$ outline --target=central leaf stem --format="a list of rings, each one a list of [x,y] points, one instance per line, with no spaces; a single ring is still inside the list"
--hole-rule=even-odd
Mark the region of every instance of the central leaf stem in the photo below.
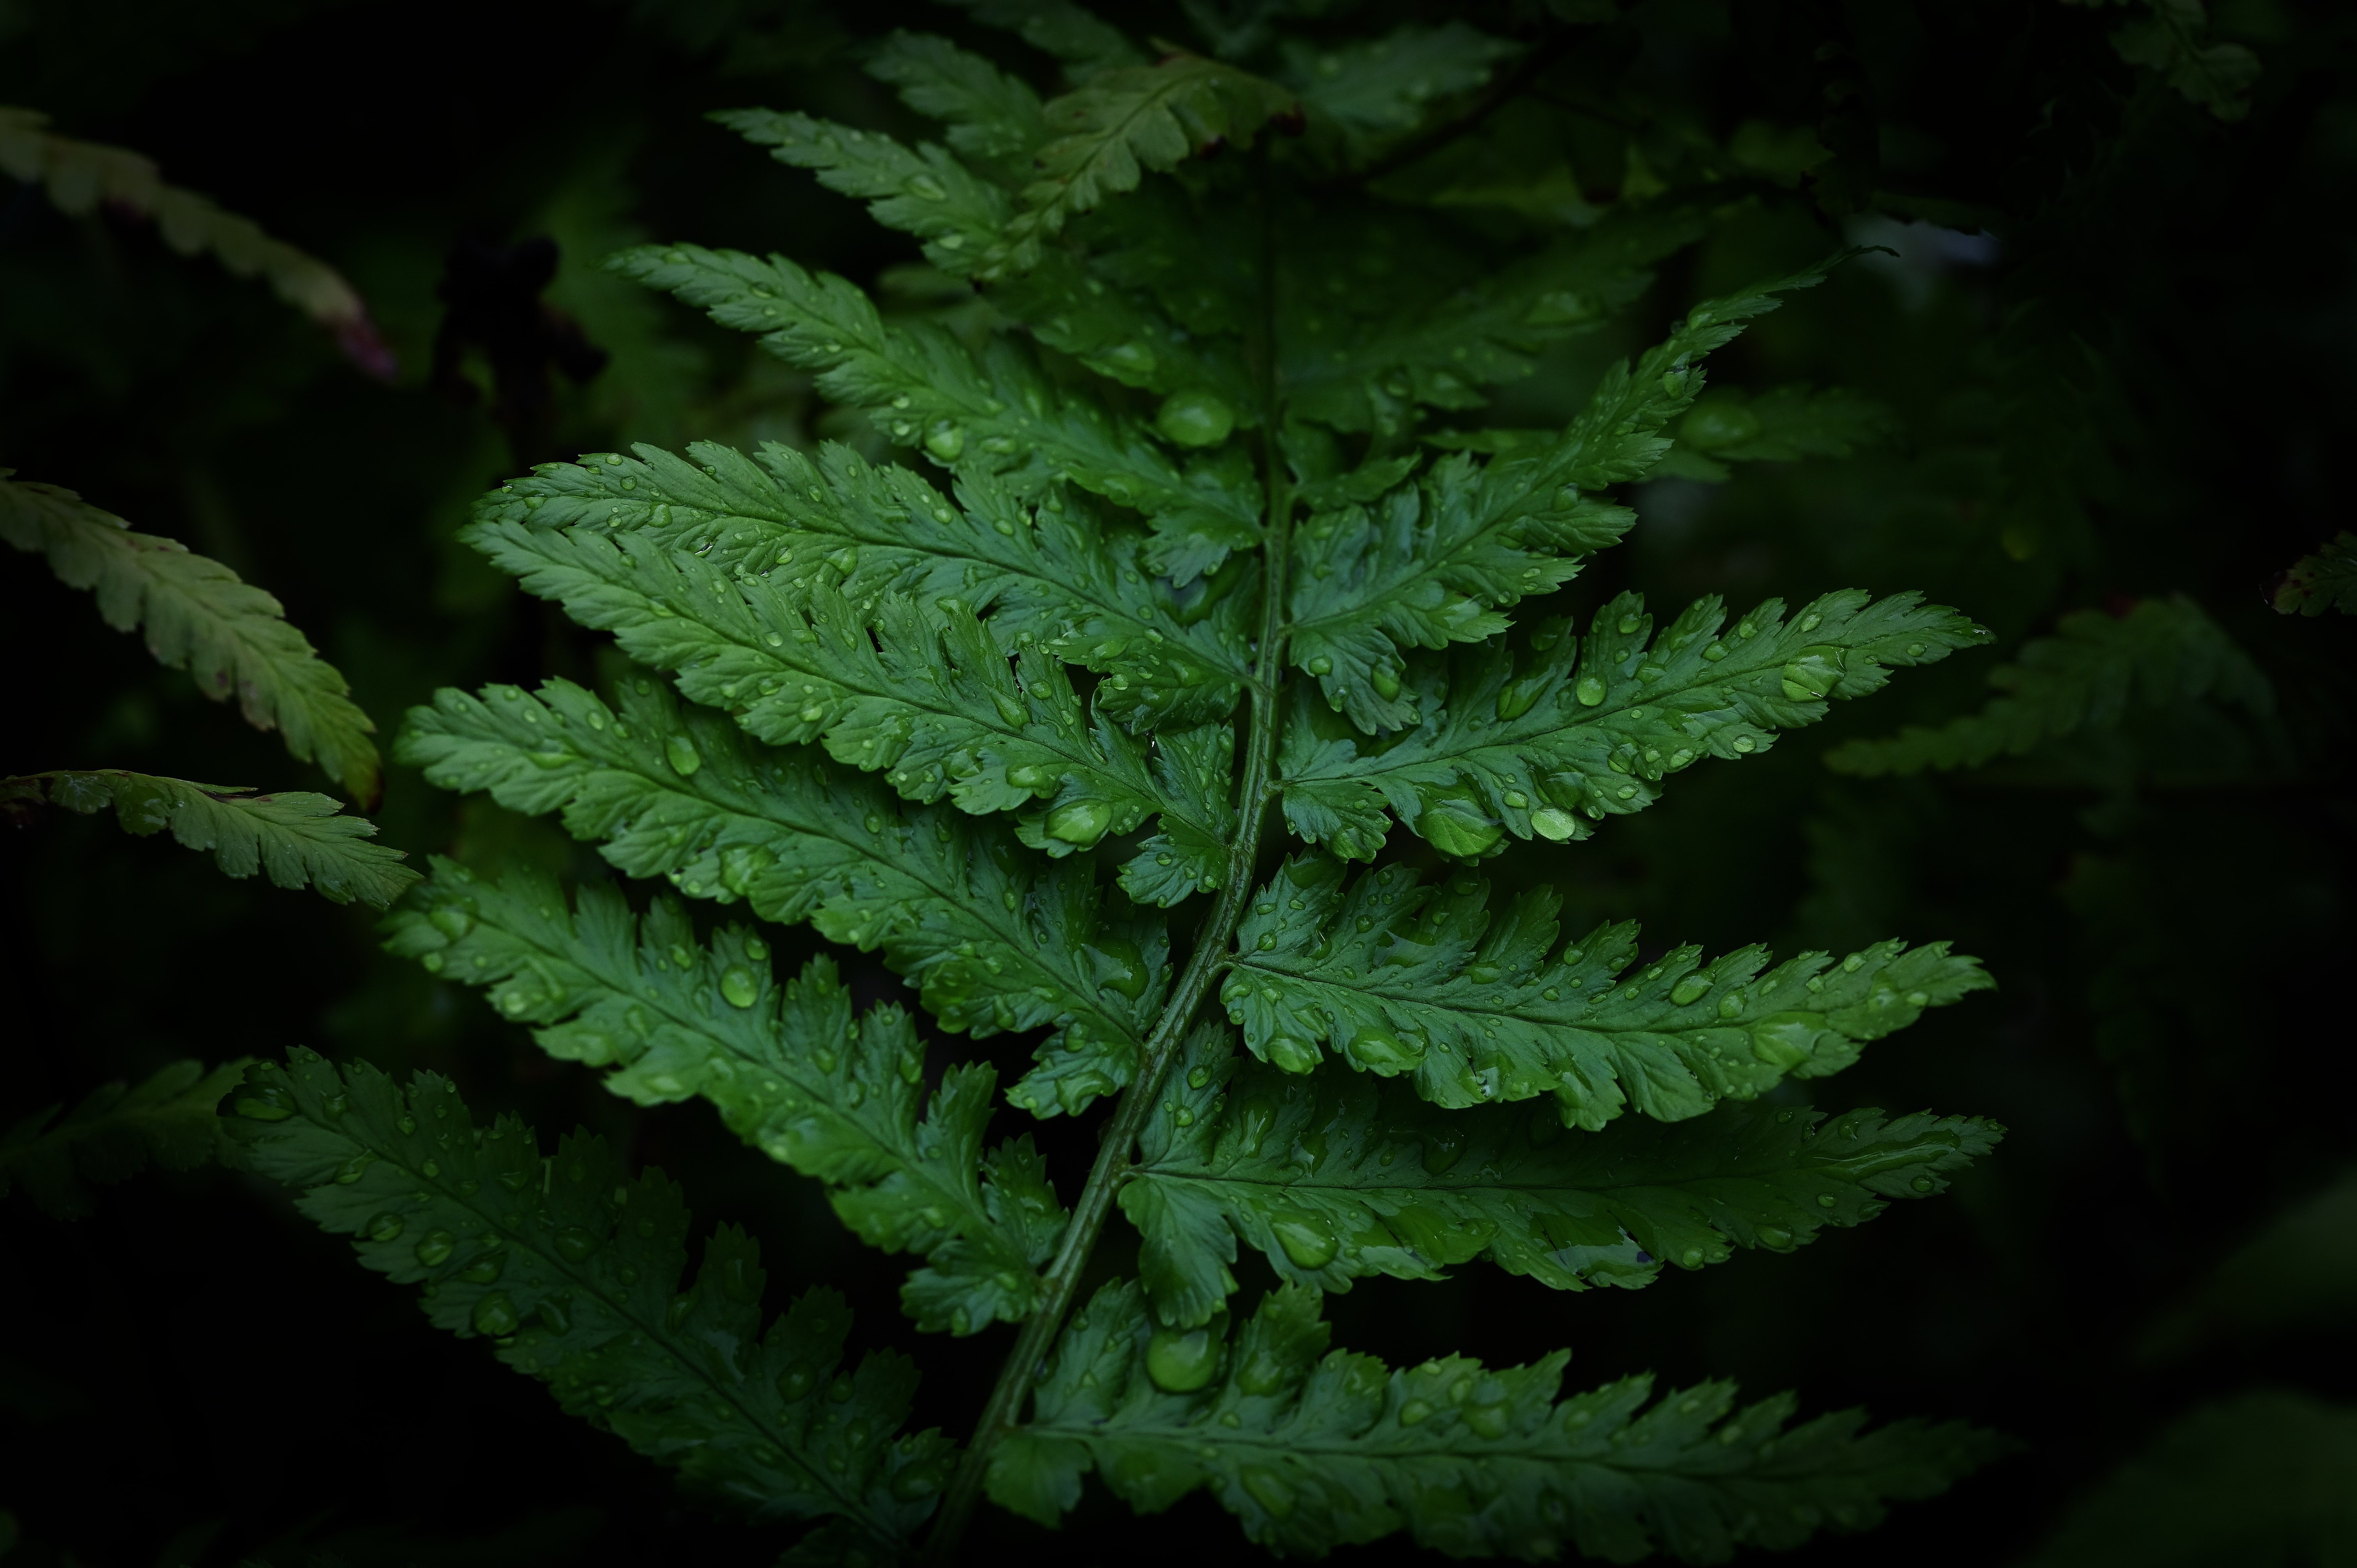
[[[1247,743],[1239,787],[1236,837],[1231,842],[1224,882],[1164,1010],[1146,1044],[1135,1080],[1119,1101],[1053,1261],[1043,1276],[1041,1300],[1028,1318],[961,1458],[925,1550],[930,1562],[944,1565],[952,1559],[986,1481],[991,1452],[1017,1421],[1023,1398],[1035,1380],[1078,1294],[1081,1277],[1130,1165],[1134,1144],[1156,1106],[1160,1084],[1220,967],[1253,893],[1263,825],[1271,801],[1284,671],[1285,603],[1293,489],[1277,435],[1275,231],[1267,158],[1262,158],[1263,316],[1258,348],[1263,461],[1268,511],[1262,550],[1262,606],[1250,699]]]

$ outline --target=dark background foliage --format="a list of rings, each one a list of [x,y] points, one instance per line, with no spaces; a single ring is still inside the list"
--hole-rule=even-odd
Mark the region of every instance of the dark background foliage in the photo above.
[[[2351,1159],[2352,624],[2272,615],[2268,579],[2350,521],[2339,472],[2357,424],[2357,16],[2335,5],[2233,0],[2212,22],[2263,61],[2248,119],[2225,124],[2111,50],[2118,13],[2028,0],[1654,0],[1574,28],[1497,0],[1428,12],[1569,43],[1522,106],[1566,135],[1590,200],[1687,181],[1748,123],[1813,128],[1835,158],[1780,185],[1664,273],[1624,329],[1561,352],[1504,398],[1501,424],[1563,419],[1600,369],[1696,297],[1816,257],[1846,238],[1892,245],[1758,327],[1711,373],[1722,384],[1841,383],[1885,402],[1900,433],[1868,454],[1644,486],[1635,535],[1564,594],[1574,611],[1632,585],[1656,603],[1919,586],[1994,627],[1998,646],[1912,677],[1744,766],[1700,769],[1664,804],[1555,858],[1572,921],[1638,916],[1651,940],[1832,948],[1944,937],[1985,959],[2003,988],[1930,1018],[1816,1093],[1817,1103],[1993,1115],[2011,1135],[1947,1200],[1642,1290],[1565,1295],[1476,1266],[1443,1286],[1371,1282],[1329,1303],[1340,1342],[1404,1359],[1462,1349],[1503,1363],[1570,1344],[1582,1383],[1640,1370],[1802,1390],[1807,1407],[1966,1417],[2020,1435],[2022,1454],[1867,1537],[1811,1545],[1812,1563],[2009,1562],[2169,1419],[2209,1398],[2270,1383],[2357,1398],[2344,1336],[2195,1331],[2165,1355],[2148,1336],[2223,1256]],[[862,439],[782,366],[595,266],[607,251],[648,237],[775,250],[867,283],[914,254],[856,209],[702,120],[706,110],[760,102],[912,130],[845,48],[898,23],[945,31],[1012,63],[1021,51],[940,8],[725,0],[602,5],[14,0],[0,6],[0,102],[47,110],[65,134],[124,145],[344,270],[367,297],[403,365],[392,385],[367,380],[295,313],[118,215],[63,218],[32,188],[0,194],[0,459],[218,557],[280,596],[388,732],[437,685],[599,673],[608,655],[453,542],[469,499],[529,463],[630,441]],[[132,1181],[72,1223],[7,1199],[0,1243],[0,1495],[32,1542],[94,1563],[501,1563],[769,1562],[786,1536],[732,1524],[421,1315],[254,1182],[210,1170]],[[202,856],[55,815],[0,839],[1,1122],[172,1059],[317,1049],[451,1075],[477,1105],[598,1127],[683,1181],[702,1221],[739,1220],[766,1243],[773,1305],[819,1282],[853,1297],[856,1347],[913,1342],[894,1298],[903,1265],[850,1242],[810,1185],[744,1149],[698,1105],[641,1113],[539,1053],[474,999],[377,951],[370,914],[217,875]],[[2183,702],[1986,769],[1906,780],[1835,778],[1825,748],[1976,707],[1988,670],[2067,612],[2181,592],[2202,605],[2275,682],[2273,717]],[[105,765],[258,786],[320,786],[23,556],[0,562],[0,617],[13,657],[0,772]],[[394,846],[603,875],[552,826],[437,792],[395,767],[378,822]],[[1058,1537],[1001,1517],[974,1543],[1042,1557],[1162,1560],[1237,1549],[1232,1526],[1200,1497],[1144,1525],[1097,1498]],[[920,1421],[964,1432],[1011,1334],[922,1340]],[[554,325],[481,281],[542,237],[555,244]],[[1337,29],[1384,27],[1410,5],[1325,5]],[[1138,33],[1193,37],[1177,7],[1123,7]],[[1084,1168],[1087,1128],[1044,1130],[1054,1169]]]

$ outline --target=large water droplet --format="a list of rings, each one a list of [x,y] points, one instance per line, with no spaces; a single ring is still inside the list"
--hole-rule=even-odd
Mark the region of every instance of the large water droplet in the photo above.
[[[1305,1213],[1272,1216],[1269,1229],[1286,1254],[1297,1267],[1306,1270],[1320,1270],[1332,1261],[1339,1249],[1339,1240],[1330,1225],[1319,1217]]]
[[[604,1239],[589,1230],[579,1227],[565,1227],[554,1231],[553,1243],[560,1256],[567,1262],[578,1263],[587,1260],[601,1248]]]
[[[485,1296],[476,1304],[471,1316],[472,1325],[478,1332],[490,1337],[501,1337],[515,1332],[522,1321],[508,1293],[500,1292]]]
[[[751,971],[742,966],[732,966],[724,972],[720,981],[720,990],[723,996],[730,1004],[738,1008],[748,1008],[755,1004],[759,993],[757,980]]]
[[[1842,650],[1829,645],[1803,649],[1781,671],[1781,693],[1792,701],[1811,701],[1824,698],[1837,688],[1844,670],[1845,657]]]
[[[963,452],[966,437],[962,428],[953,423],[945,420],[936,422],[929,430],[924,440],[924,447],[931,456],[944,463],[954,462]]]
[[[1264,1048],[1265,1059],[1279,1070],[1290,1074],[1307,1074],[1315,1068],[1323,1056],[1317,1045],[1292,1036],[1280,1034],[1268,1038]]]
[[[1083,799],[1073,800],[1057,808],[1049,814],[1045,826],[1048,836],[1083,847],[1093,844],[1103,836],[1112,820],[1113,809],[1108,801]]]
[[[1423,1133],[1423,1151],[1421,1163],[1427,1173],[1436,1176],[1443,1174],[1458,1163],[1466,1146],[1467,1135],[1461,1129],[1445,1125]]]
[[[1172,1393],[1190,1393],[1206,1386],[1215,1373],[1224,1348],[1216,1328],[1223,1326],[1224,1313],[1204,1326],[1189,1329],[1157,1328],[1149,1340],[1146,1360],[1148,1376],[1158,1388]]]
[[[1372,1027],[1358,1030],[1345,1047],[1345,1055],[1356,1065],[1363,1069],[1386,1077],[1413,1069],[1422,1059],[1423,1052],[1415,1047],[1387,1032]]]
[[[1813,1058],[1818,1037],[1825,1031],[1824,1019],[1819,1015],[1803,1012],[1785,1012],[1769,1015],[1751,1024],[1750,1030],[1754,1055],[1763,1063],[1786,1070]]]
[[[1415,832],[1441,854],[1459,858],[1475,859],[1499,844],[1504,836],[1504,826],[1490,813],[1479,796],[1471,789],[1461,786],[1423,792],[1425,806],[1415,823]]]
[[[265,1122],[277,1122],[288,1119],[296,1114],[297,1107],[291,1091],[279,1084],[248,1084],[242,1085],[232,1103],[236,1113],[252,1120]]]
[[[429,1268],[437,1267],[447,1261],[455,1253],[456,1237],[446,1230],[435,1230],[420,1240],[415,1245],[414,1255],[421,1265]]]
[[[1295,1510],[1296,1501],[1294,1488],[1272,1468],[1260,1466],[1245,1466],[1239,1471],[1239,1478],[1244,1490],[1274,1518],[1285,1519]]]
[[[1575,695],[1583,705],[1592,707],[1599,705],[1606,700],[1607,687],[1604,681],[1592,674],[1581,676],[1575,688]]]
[[[898,1472],[890,1481],[890,1489],[896,1499],[906,1502],[919,1501],[939,1493],[946,1479],[940,1465],[927,1462],[909,1466]]]
[[[1097,968],[1101,983],[1132,1000],[1142,997],[1150,979],[1147,967],[1136,944],[1108,935],[1100,937],[1090,944],[1102,957]]]
[[[1697,972],[1682,978],[1671,990],[1670,998],[1674,1004],[1683,1006],[1695,1002],[1708,993],[1713,983],[1711,977],[1706,973]]]
[[[675,733],[667,738],[665,745],[665,756],[672,768],[682,777],[692,776],[701,766],[700,755],[692,741],[683,734]]]
[[[1572,838],[1577,831],[1577,820],[1568,812],[1549,805],[1533,812],[1530,820],[1533,831],[1544,838],[1555,842],[1562,842]]]
[[[369,1220],[364,1232],[371,1241],[389,1242],[398,1239],[405,1230],[405,1222],[400,1215],[389,1211],[377,1214]]]
[[[1212,446],[1226,439],[1235,426],[1235,411],[1223,400],[1207,392],[1193,391],[1176,392],[1164,401],[1157,415],[1157,429],[1173,444],[1192,447]]]
[[[459,1273],[458,1278],[467,1283],[478,1284],[489,1284],[496,1282],[503,1273],[506,1257],[505,1251],[493,1251],[477,1258]]]
[[[1397,698],[1402,688],[1399,672],[1396,668],[1388,664],[1378,664],[1370,672],[1370,683],[1378,696],[1387,702]]]

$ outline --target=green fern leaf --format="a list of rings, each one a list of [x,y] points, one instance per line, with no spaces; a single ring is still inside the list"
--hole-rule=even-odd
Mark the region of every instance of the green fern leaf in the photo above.
[[[1271,119],[1299,113],[1288,91],[1224,62],[1178,52],[1150,65],[1107,68],[1092,72],[1076,91],[1046,103],[1042,112],[1052,138],[1035,151],[1032,161],[1037,177],[1021,193],[1024,208],[986,252],[975,272],[986,280],[1023,273],[1039,263],[1045,242],[1061,231],[1068,220],[1137,186],[1145,171],[1168,172],[1191,156],[1222,145],[1247,146]]]
[[[1156,853],[1185,852],[1184,866],[1157,881],[1175,897],[1221,885],[1233,811],[1196,791],[1165,793],[1143,746],[1100,715],[1092,725],[1061,663],[1038,645],[1021,650],[1019,681],[983,622],[961,604],[936,608],[889,591],[865,611],[823,583],[780,589],[751,575],[740,580],[690,553],[637,557],[598,533],[495,521],[474,526],[468,538],[536,595],[561,602],[576,623],[615,632],[623,650],[646,666],[680,672],[679,688],[691,699],[730,711],[749,733],[776,745],[823,740],[836,760],[878,772],[904,797],[929,803],[946,795],[970,813],[1024,809],[1017,832],[1026,843],[1059,857],[1162,816]]]
[[[42,185],[58,209],[74,217],[90,213],[102,203],[155,220],[166,244],[181,255],[210,253],[233,276],[262,276],[280,299],[336,333],[342,349],[365,369],[389,381],[394,368],[361,297],[339,274],[318,259],[268,235],[251,220],[225,211],[202,195],[165,184],[154,162],[133,151],[69,139],[48,131],[48,116],[28,109],[0,107],[0,171],[24,183]]]
[[[2265,674],[2190,598],[2143,600],[2123,617],[2084,610],[2061,617],[2055,636],[2026,643],[2018,662],[1990,671],[1990,683],[2008,694],[1992,699],[1980,713],[1957,718],[1936,729],[1910,725],[1889,739],[1849,741],[1826,754],[1825,764],[1838,772],[1867,777],[1979,766],[2001,755],[2022,755],[2050,738],[2119,724],[2132,702],[2159,708],[2215,696],[2263,714],[2272,710],[2272,692]]]
[[[972,608],[1006,651],[1034,644],[1108,677],[1096,692],[1097,705],[1129,725],[1201,722],[1227,715],[1250,673],[1245,622],[1253,600],[1249,574],[1238,568],[1182,596],[1139,581],[1138,536],[1102,531],[1077,499],[1051,491],[1038,509],[1025,509],[988,478],[974,478],[960,486],[961,510],[905,468],[871,469],[845,447],[827,446],[815,460],[772,444],[756,459],[715,445],[691,446],[692,462],[645,446],[635,458],[599,454],[577,465],[548,465],[484,498],[475,514],[484,539],[511,525],[608,531],[630,552],[642,540],[662,553],[690,551],[735,582],[785,572],[790,584],[831,587],[855,604],[898,593],[928,604]]]
[[[2238,43],[2210,43],[2202,0],[2147,0],[2150,16],[2127,23],[2114,31],[2110,42],[2123,61],[2156,71],[2188,102],[2208,110],[2221,122],[2241,121],[2249,113],[2248,91],[2261,73],[2261,62],[2252,50]]]
[[[1790,462],[1812,456],[1844,457],[1886,438],[1895,426],[1891,412],[1873,400],[1838,387],[1817,391],[1803,383],[1772,389],[1754,398],[1735,391],[1714,391],[1691,408],[1679,424],[1676,446],[1652,471],[1657,476],[1718,483],[1730,477],[1729,462]]]
[[[173,1171],[192,1169],[224,1154],[215,1108],[241,1078],[249,1061],[242,1058],[209,1070],[197,1061],[174,1062],[133,1087],[116,1081],[94,1090],[60,1119],[57,1104],[35,1112],[0,1134],[0,1197],[19,1185],[38,1207],[56,1219],[85,1217],[96,1207],[92,1186],[117,1184],[153,1165]]]
[[[644,679],[628,683],[619,713],[573,683],[553,681],[535,697],[512,687],[490,687],[480,699],[449,689],[411,714],[397,752],[444,789],[489,791],[502,806],[534,815],[556,811],[576,838],[606,841],[600,853],[627,875],[665,877],[690,897],[745,902],[764,920],[813,923],[826,939],[883,952],[947,1029],[981,1036],[1045,1027],[1040,1067],[1007,1096],[1040,1116],[1073,1112],[1127,1083],[1168,984],[1166,931],[1146,916],[1108,916],[1086,863],[1036,864],[1004,830],[942,807],[904,808],[886,792],[803,754],[746,740],[724,716],[678,705],[667,690]]]
[[[1486,882],[1466,874],[1424,887],[1405,867],[1389,866],[1347,883],[1340,863],[1308,856],[1287,863],[1242,920],[1222,998],[1254,1055],[1290,1073],[1308,1073],[1329,1047],[1352,1067],[1385,1077],[1407,1075],[1423,1099],[1449,1109],[1555,1095],[1563,1124],[1598,1130],[1628,1106],[1663,1122],[1700,1115],[1722,1098],[1750,1099],[1784,1078],[1823,1078],[1857,1061],[1861,1046],[1915,1022],[1922,1011],[1993,984],[1973,959],[1949,957],[1945,944],[1878,943],[1830,967],[1824,954],[1804,954],[1761,974],[1768,954],[1753,946],[1705,964],[1697,947],[1677,948],[1634,975],[1635,926],[1603,926],[1567,949],[1557,950],[1559,897],[1549,887],[1529,889],[1494,919]]]
[[[1025,42],[1064,63],[1070,72],[1082,81],[1102,70],[1136,66],[1145,63],[1145,55],[1116,29],[1071,0],[942,0],[969,13],[980,24],[1017,33]]]
[[[113,805],[123,830],[144,837],[168,827],[183,847],[212,853],[220,871],[235,879],[252,875],[259,868],[280,888],[312,887],[334,903],[360,901],[382,909],[419,876],[399,865],[404,853],[366,842],[377,830],[369,821],[339,815],[340,804],[328,797],[299,791],[256,795],[242,787],[218,786],[113,769],[58,771],[0,779],[0,810],[14,813],[43,801],[89,815]]]
[[[1238,1240],[1262,1253],[1282,1281],[1338,1291],[1368,1275],[1438,1280],[1449,1266],[1480,1257],[1558,1289],[1650,1284],[1666,1263],[1690,1270],[1726,1261],[1737,1247],[1784,1251],[1812,1240],[1824,1225],[1853,1226],[1879,1214],[1887,1201],[1945,1190],[1943,1175],[1992,1150],[2003,1130],[1983,1121],[1852,1112],[1829,1124],[1816,1110],[1729,1104],[1674,1125],[1631,1118],[1593,1133],[1566,1133],[1555,1109],[1441,1111],[1359,1074],[1296,1077],[1237,1059],[1221,1032],[1192,1041],[1183,1079],[1173,1074],[1119,1201],[1142,1237],[1138,1273],[1161,1323],[1195,1326],[1224,1305]]]
[[[1280,79],[1299,96],[1313,132],[1330,127],[1341,145],[1342,162],[1356,162],[1424,124],[1436,103],[1486,85],[1496,64],[1521,52],[1518,46],[1453,21],[1434,28],[1405,25],[1382,38],[1328,48],[1291,39],[1281,46],[1286,67]]]
[[[913,234],[925,242],[926,260],[954,276],[974,270],[992,238],[1009,224],[1014,204],[1003,188],[978,177],[953,155],[929,144],[911,150],[881,132],[865,132],[797,113],[742,110],[716,112],[711,117],[757,145],[772,147],[772,156],[790,166],[813,169],[825,188],[869,200],[869,212],[878,222]]]
[[[720,325],[760,334],[764,349],[816,373],[818,389],[831,400],[869,412],[895,441],[921,447],[938,460],[998,475],[1021,497],[1040,495],[1058,478],[1147,515],[1157,528],[1181,538],[1224,541],[1221,553],[1258,542],[1262,502],[1259,482],[1236,462],[1210,456],[1180,466],[1137,423],[1092,398],[1056,388],[1023,351],[1002,337],[981,361],[947,330],[929,322],[888,328],[866,295],[840,277],[810,274],[786,260],[675,245],[623,251],[608,263],[619,272],[703,308]],[[1206,545],[1174,566],[1181,585],[1218,564]]]
[[[242,582],[230,569],[170,540],[132,532],[125,521],[55,486],[14,480],[0,467],[0,537],[18,550],[45,554],[56,575],[71,587],[95,590],[102,618],[119,631],[144,625],[148,650],[164,666],[188,669],[200,691],[218,702],[236,693],[244,717],[258,729],[279,729],[289,752],[300,761],[316,761],[366,810],[372,810],[381,791],[381,767],[369,716],[350,700],[345,678],[317,655],[273,596]]]
[[[953,151],[989,165],[1017,157],[1043,144],[1049,135],[1038,94],[1022,80],[936,36],[896,30],[877,47],[866,64],[871,75],[899,89],[900,99],[918,113],[947,124],[946,139]]]
[[[1386,839],[1388,811],[1447,854],[1472,859],[1501,854],[1512,838],[1564,841],[1589,837],[1592,822],[1644,809],[1658,798],[1663,779],[1706,757],[1740,758],[1768,750],[1776,731],[1817,721],[1834,700],[1867,695],[1888,683],[1889,669],[1920,666],[1986,641],[1990,634],[1953,611],[1906,593],[1878,600],[1849,589],[1817,598],[1787,618],[1781,601],[1767,601],[1728,628],[1716,596],[1693,604],[1656,639],[1641,596],[1624,593],[1598,610],[1583,639],[1561,623],[1541,628],[1537,656],[1520,667],[1503,640],[1461,656],[1450,680],[1435,671],[1412,690],[1423,723],[1386,745],[1364,746],[1299,703],[1280,758],[1286,813],[1297,832],[1346,858],[1372,859]]]
[[[1797,1403],[1789,1393],[1738,1408],[1731,1382],[1704,1383],[1651,1402],[1652,1378],[1635,1377],[1557,1402],[1566,1351],[1525,1367],[1494,1369],[1458,1356],[1394,1370],[1369,1356],[1328,1351],[1318,1292],[1296,1286],[1271,1293],[1228,1348],[1210,1330],[1156,1330],[1135,1284],[1117,1282],[1103,1287],[1067,1330],[1035,1396],[1033,1418],[997,1447],[989,1468],[989,1495],[1005,1506],[1051,1525],[1075,1503],[1091,1467],[1139,1512],[1154,1512],[1206,1486],[1256,1542],[1286,1555],[1314,1556],[1405,1529],[1420,1544],[1458,1557],[1500,1555],[1546,1561],[1566,1552],[1629,1563],[1658,1548],[1689,1563],[1722,1563],[1741,1544],[1789,1550],[1824,1526],[1853,1531],[1878,1523],[1889,1500],[1932,1496],[2006,1450],[2004,1440],[1962,1424],[1900,1421],[1864,1434],[1864,1412],[1850,1411],[1789,1426]]]
[[[2317,616],[2332,607],[2345,614],[2357,614],[2357,533],[2343,531],[2334,541],[2298,561],[2281,576],[2270,597],[2278,613]]]
[[[1537,451],[1504,453],[1482,468],[1463,454],[1443,458],[1420,478],[1368,507],[1355,504],[1314,514],[1301,532],[1289,607],[1294,628],[1287,657],[1317,678],[1329,703],[1365,731],[1415,725],[1417,707],[1400,682],[1407,649],[1482,640],[1506,629],[1504,607],[1558,588],[1578,571],[1578,558],[1616,542],[1634,519],[1625,509],[1598,502],[1589,492],[1641,477],[1672,447],[1662,427],[1689,406],[1704,383],[1695,360],[1734,339],[1749,319],[1778,307],[1778,294],[1818,284],[1840,256],[1799,274],[1697,306],[1665,343],[1608,374],[1586,410],[1559,442]]]
[[[1697,240],[1706,230],[1702,213],[1691,208],[1671,205],[1615,218],[1508,266],[1457,252],[1435,238],[1407,242],[1408,252],[1380,277],[1365,277],[1356,262],[1366,253],[1389,254],[1402,246],[1394,225],[1361,229],[1340,214],[1325,233],[1306,237],[1289,268],[1296,285],[1318,301],[1319,308],[1280,317],[1279,380],[1289,414],[1347,431],[1391,435],[1410,427],[1419,408],[1471,409],[1484,402],[1480,389],[1528,377],[1544,348],[1601,328],[1651,285],[1652,264]],[[1444,291],[1429,286],[1434,274],[1458,285]]]
[[[934,1431],[888,1442],[907,1418],[916,1377],[906,1359],[888,1350],[837,1376],[851,1313],[833,1291],[810,1291],[762,1332],[764,1277],[756,1246],[733,1225],[713,1233],[691,1288],[681,1291],[690,1221],[676,1187],[654,1169],[631,1179],[604,1140],[576,1132],[544,1156],[533,1130],[510,1116],[481,1131],[447,1080],[421,1071],[406,1090],[366,1063],[343,1069],[298,1048],[285,1066],[257,1065],[232,1100],[228,1127],[254,1169],[302,1193],[296,1207],[328,1231],[352,1236],[361,1263],[400,1283],[421,1283],[425,1314],[439,1327],[491,1339],[500,1361],[548,1382],[562,1405],[761,1518],[839,1516],[889,1562],[931,1510],[952,1446]]]
[[[496,885],[437,858],[434,875],[387,923],[388,949],[450,979],[483,986],[502,1016],[535,1026],[535,1040],[553,1057],[608,1069],[608,1089],[643,1105],[704,1097],[740,1137],[785,1165],[830,1184],[835,1210],[862,1239],[888,1251],[929,1253],[931,1262],[902,1293],[920,1327],[971,1334],[996,1319],[1020,1320],[1037,1302],[1037,1270],[1062,1231],[1064,1214],[1044,1184],[1025,1178],[1005,1192],[980,1168],[996,1070],[985,1063],[952,1069],[925,1107],[922,1045],[901,1009],[882,1005],[857,1022],[831,962],[821,957],[782,987],[771,978],[767,944],[743,927],[725,927],[705,945],[676,902],[659,900],[641,925],[612,887],[584,886],[574,913],[553,881],[522,871]],[[991,1155],[991,1162],[1022,1173],[1038,1165],[1027,1134]],[[1047,1206],[1025,1207],[1045,1189]]]

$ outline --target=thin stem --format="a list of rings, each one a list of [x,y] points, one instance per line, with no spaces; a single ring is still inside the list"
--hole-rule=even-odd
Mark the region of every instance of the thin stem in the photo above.
[[[1119,1102],[1044,1282],[1040,1304],[1023,1326],[947,1490],[925,1550],[929,1561],[942,1565],[952,1561],[983,1490],[992,1449],[1016,1423],[1021,1407],[1077,1295],[1083,1270],[1130,1167],[1135,1142],[1154,1110],[1160,1083],[1216,973],[1226,964],[1232,936],[1252,895],[1264,822],[1274,796],[1273,777],[1284,669],[1285,597],[1293,491],[1277,438],[1275,224],[1264,156],[1263,218],[1262,446],[1269,501],[1264,551],[1262,617],[1251,684],[1248,736],[1240,785],[1237,836],[1230,844],[1225,880],[1165,1009],[1146,1044],[1136,1077]]]

